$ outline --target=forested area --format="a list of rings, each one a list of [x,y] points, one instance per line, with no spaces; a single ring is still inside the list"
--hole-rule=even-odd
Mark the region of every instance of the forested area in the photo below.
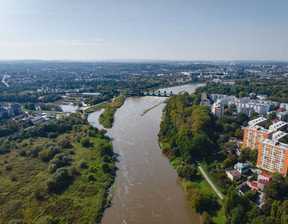
[[[106,131],[97,129],[90,125],[78,114],[71,114],[70,116],[55,120],[49,121],[45,123],[22,131],[5,139],[0,137],[0,148],[3,153],[0,157],[0,223],[13,223],[17,221],[24,223],[46,223],[45,220],[51,223],[99,223],[101,219],[104,209],[109,205],[108,194],[108,190],[114,181],[115,173],[115,157],[113,153],[112,144],[105,135]]]
[[[286,103],[288,102],[288,81],[273,79],[252,79],[248,80],[235,80],[235,85],[225,84],[219,84],[215,83],[207,82],[205,86],[201,87],[196,90],[196,94],[203,92],[210,94],[221,94],[234,95],[237,97],[245,97],[249,96],[249,93],[253,93],[267,95],[269,100]]]

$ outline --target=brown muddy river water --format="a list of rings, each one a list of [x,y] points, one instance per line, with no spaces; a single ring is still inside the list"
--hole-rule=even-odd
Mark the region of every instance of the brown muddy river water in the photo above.
[[[164,102],[166,98],[146,96],[148,97],[133,97],[127,98],[123,106],[116,111],[114,123],[112,129],[108,129],[107,135],[112,139],[114,151],[117,155],[117,162],[116,164],[118,168],[115,181],[116,185],[112,204],[110,208],[106,209],[102,221],[103,224],[143,224],[168,224],[177,223],[184,224],[188,223],[199,224],[200,220],[199,216],[186,200],[184,190],[175,170],[171,165],[167,158],[162,155],[157,139],[164,103],[151,110],[143,116],[141,116],[143,111],[154,106],[160,102]],[[99,112],[95,112],[89,116],[88,121],[95,126],[100,128],[98,122]],[[200,84],[196,85],[189,85],[190,89],[184,89],[191,92]],[[181,87],[174,87],[178,89]]]

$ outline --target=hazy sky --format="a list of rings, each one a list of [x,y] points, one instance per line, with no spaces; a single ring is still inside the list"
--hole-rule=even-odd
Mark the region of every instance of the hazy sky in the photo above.
[[[10,59],[79,60],[136,59],[191,60],[283,60],[288,61],[288,0],[282,0],[0,0],[0,59]]]

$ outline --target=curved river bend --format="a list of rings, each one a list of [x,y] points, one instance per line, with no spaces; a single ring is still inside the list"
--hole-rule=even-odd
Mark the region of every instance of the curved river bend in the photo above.
[[[124,104],[116,113],[113,128],[108,130],[108,136],[112,139],[114,150],[117,156],[117,166],[116,187],[112,206],[105,211],[102,221],[103,224],[128,224],[133,223],[140,224],[145,223],[156,224],[163,223],[167,224],[178,223],[184,224],[189,223],[199,224],[200,220],[198,215],[185,199],[185,193],[181,181],[178,177],[176,172],[166,157],[162,156],[161,150],[158,144],[157,137],[164,103],[151,110],[143,116],[140,116],[144,110],[152,107],[160,102],[164,102],[166,98],[156,97],[131,97],[126,99]],[[168,90],[176,93],[186,89],[190,93],[194,91],[196,87],[204,84],[199,84],[195,85],[188,85],[175,87]],[[99,116],[99,112],[94,113],[89,116],[88,121],[98,128],[102,128],[97,121]]]

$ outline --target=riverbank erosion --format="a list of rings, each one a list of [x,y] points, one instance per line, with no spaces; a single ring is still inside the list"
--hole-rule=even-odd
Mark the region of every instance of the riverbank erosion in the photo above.
[[[1,150],[0,161],[0,223],[8,223],[12,220],[19,219],[28,223],[44,223],[43,220],[50,220],[50,223],[100,223],[104,210],[109,204],[109,188],[114,183],[115,173],[115,158],[113,151],[112,144],[105,134],[105,130],[99,130],[88,124],[80,115],[75,113],[57,120],[53,120],[29,129],[23,131],[15,135],[9,137],[9,139],[0,139],[0,149],[6,148],[5,152]]]

